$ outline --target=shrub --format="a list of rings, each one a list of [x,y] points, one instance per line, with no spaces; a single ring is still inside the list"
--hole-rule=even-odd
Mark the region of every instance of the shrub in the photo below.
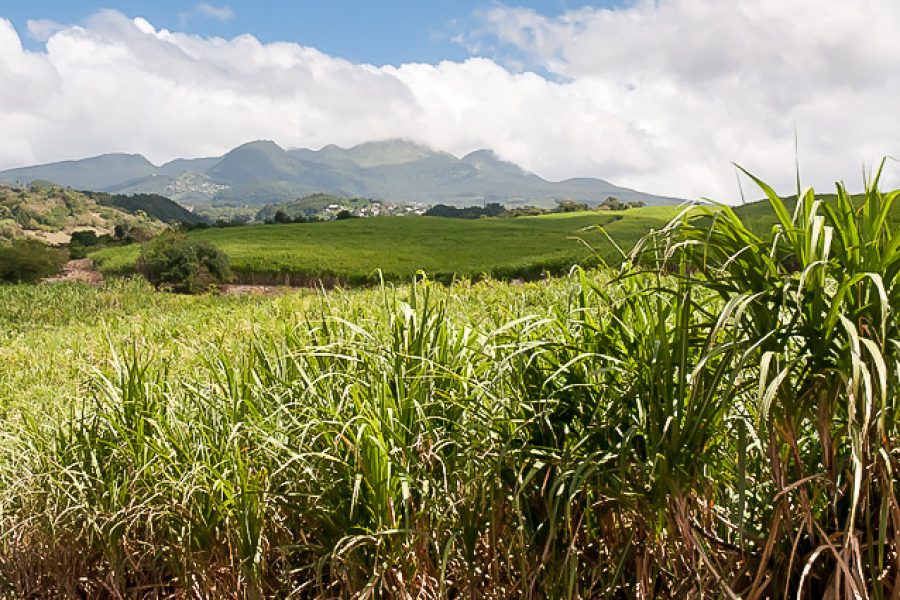
[[[179,291],[194,293],[205,289],[213,285],[231,280],[231,273],[228,256],[222,251],[210,243],[190,240],[182,235],[171,234],[161,236],[143,245],[137,264],[137,270],[156,286],[167,285]]]
[[[98,245],[99,241],[98,237],[93,230],[81,230],[72,232],[70,239],[70,245],[86,246],[94,246]]]
[[[85,258],[88,252],[101,246],[112,239],[107,235],[98,237],[94,231],[90,230],[74,231],[70,237],[69,248],[69,253],[71,258],[76,259]]]
[[[0,245],[0,282],[32,282],[56,274],[60,270],[66,259],[65,252],[34,240],[13,240],[10,246]]]

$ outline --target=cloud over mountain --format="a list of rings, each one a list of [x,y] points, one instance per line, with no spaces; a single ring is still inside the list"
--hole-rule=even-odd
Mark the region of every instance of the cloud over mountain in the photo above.
[[[350,146],[366,140],[399,137],[416,139],[459,155],[484,147],[549,179],[594,175],[620,184],[666,195],[734,197],[736,188],[730,162],[739,162],[789,191],[792,175],[794,130],[799,134],[804,180],[822,187],[838,176],[858,185],[860,164],[900,150],[900,122],[894,117],[900,90],[900,5],[892,0],[796,1],[641,0],[624,9],[581,9],[550,18],[527,9],[495,4],[482,14],[484,28],[461,38],[494,58],[382,67],[353,63],[295,43],[263,44],[249,34],[226,40],[155,29],[151,22],[104,10],[82,25],[36,27],[32,34],[47,38],[45,51],[27,52],[12,24],[0,18],[0,168],[120,151],[143,153],[157,164],[181,155],[217,155],[249,139],[269,138],[286,147]],[[536,72],[515,69],[518,64],[533,67]]]

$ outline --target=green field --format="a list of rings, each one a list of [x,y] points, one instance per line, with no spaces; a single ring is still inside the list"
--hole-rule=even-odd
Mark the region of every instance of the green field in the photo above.
[[[678,211],[678,206],[642,208],[619,212],[570,213],[518,218],[466,220],[431,217],[385,217],[303,224],[249,226],[193,231],[188,237],[211,242],[227,253],[240,280],[244,282],[305,283],[321,279],[352,283],[377,282],[379,268],[387,280],[406,281],[421,269],[436,280],[449,280],[456,276],[473,278],[488,274],[495,277],[534,279],[545,272],[564,273],[573,265],[590,261],[593,253],[586,243],[606,260],[618,264],[622,258],[596,226],[603,226],[611,237],[627,249],[650,229],[663,227]],[[92,255],[102,271],[109,274],[128,272],[133,269],[139,251],[137,246],[101,250]]]
[[[574,265],[595,265],[598,257],[610,265],[619,265],[623,256],[609,238],[626,252],[648,231],[661,229],[684,208],[679,206],[658,206],[619,211],[599,211],[551,214],[531,217],[468,220],[433,217],[384,217],[302,224],[257,225],[190,231],[189,238],[211,242],[228,254],[238,282],[301,285],[319,283],[370,284],[378,281],[380,276],[389,281],[405,281],[421,270],[437,281],[488,276],[504,279],[534,279],[549,274],[564,274]],[[139,245],[102,249],[91,254],[101,271],[110,276],[132,273],[139,253]],[[768,236],[777,220],[767,200],[733,207],[754,234]],[[900,223],[900,209],[891,209],[890,222]],[[793,211],[797,198],[786,198],[786,209]],[[835,195],[820,197],[833,206]]]

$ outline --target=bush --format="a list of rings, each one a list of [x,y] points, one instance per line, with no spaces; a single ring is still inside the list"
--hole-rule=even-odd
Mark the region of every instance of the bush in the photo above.
[[[72,259],[78,259],[85,258],[89,252],[104,245],[112,240],[109,235],[97,236],[95,232],[91,230],[74,231],[70,237],[69,248],[69,254]]]
[[[167,285],[176,290],[194,293],[231,279],[231,273],[228,256],[209,242],[202,242],[190,240],[181,235],[172,234],[161,236],[143,245],[137,264],[137,270],[156,286]]]
[[[70,239],[70,245],[75,245],[87,247],[99,245],[99,238],[93,230],[81,230],[72,232]]]
[[[58,273],[66,260],[65,252],[34,240],[13,240],[12,244],[6,246],[0,245],[0,282],[33,282]]]

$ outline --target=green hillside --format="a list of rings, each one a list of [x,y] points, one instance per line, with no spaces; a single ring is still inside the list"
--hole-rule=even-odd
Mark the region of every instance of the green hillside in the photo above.
[[[146,214],[135,214],[112,205],[104,204],[88,194],[53,185],[36,183],[24,188],[0,185],[0,240],[30,238],[52,244],[66,244],[72,232],[90,230],[100,235],[113,233],[116,226],[124,226],[130,229],[138,227],[147,230],[148,236],[161,231],[165,226],[157,220]]]
[[[470,221],[432,217],[388,217],[305,224],[248,226],[194,231],[189,234],[190,238],[212,242],[231,256],[233,270],[246,282],[285,282],[296,284],[322,279],[354,283],[373,281],[379,268],[389,280],[405,280],[422,269],[432,278],[447,280],[454,276],[477,277],[486,274],[498,277],[536,278],[545,272],[562,273],[575,264],[592,260],[593,253],[584,243],[590,244],[607,261],[617,261],[618,253],[596,226],[603,226],[612,238],[626,248],[650,229],[662,227],[678,212],[677,206],[634,209],[622,212],[586,212],[529,217]],[[100,250],[92,255],[105,273],[123,273],[132,270],[140,248],[136,246]]]

